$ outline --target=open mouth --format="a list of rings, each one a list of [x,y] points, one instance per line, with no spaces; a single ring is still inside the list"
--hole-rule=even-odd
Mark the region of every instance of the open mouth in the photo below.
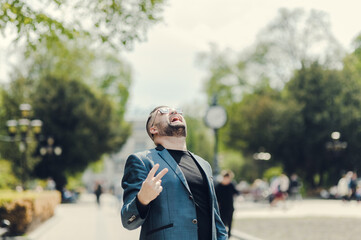
[[[172,120],[170,121],[171,123],[176,122],[182,122],[180,118],[176,116],[170,119]]]

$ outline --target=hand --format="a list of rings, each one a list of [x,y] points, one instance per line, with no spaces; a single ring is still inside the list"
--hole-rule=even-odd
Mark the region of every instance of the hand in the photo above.
[[[143,181],[142,186],[138,194],[138,199],[141,204],[146,205],[147,205],[153,200],[162,192],[163,188],[161,185],[161,178],[168,172],[168,168],[164,168],[158,175],[154,176],[159,167],[159,164],[157,164],[153,166],[144,182]]]

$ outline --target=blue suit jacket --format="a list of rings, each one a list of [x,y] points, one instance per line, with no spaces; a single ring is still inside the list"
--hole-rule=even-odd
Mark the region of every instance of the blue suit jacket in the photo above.
[[[181,170],[175,161],[166,149],[160,151],[153,149],[147,151],[134,154],[129,156],[126,163],[122,183],[124,194],[123,198],[124,204],[121,210],[121,217],[123,226],[130,230],[135,229],[141,226],[140,240],[198,240],[196,209],[192,194],[185,178]],[[158,197],[150,203],[147,214],[144,218],[141,218],[136,203],[136,196],[140,189],[149,172],[157,162],[160,166],[156,174],[164,168],[168,168],[168,172],[162,179],[163,190]],[[211,167],[208,162],[197,156],[192,154],[193,158],[198,162],[207,177],[211,199],[210,199],[212,215],[212,240],[224,240],[228,239],[228,235],[219,215],[218,205],[215,193]]]

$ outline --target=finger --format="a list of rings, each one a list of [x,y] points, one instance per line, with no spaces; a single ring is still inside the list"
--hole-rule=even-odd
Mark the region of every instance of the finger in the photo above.
[[[165,168],[159,173],[158,174],[155,178],[154,181],[158,181],[169,171],[167,170],[169,169]]]
[[[148,174],[147,179],[152,179],[154,176],[159,167],[159,164],[155,164]]]

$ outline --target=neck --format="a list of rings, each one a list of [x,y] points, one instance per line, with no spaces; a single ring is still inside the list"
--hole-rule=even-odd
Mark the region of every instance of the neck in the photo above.
[[[176,150],[187,151],[186,142],[186,138],[184,137],[180,137],[162,136],[158,136],[154,141],[154,142],[156,145],[161,144],[164,148],[169,149]]]

